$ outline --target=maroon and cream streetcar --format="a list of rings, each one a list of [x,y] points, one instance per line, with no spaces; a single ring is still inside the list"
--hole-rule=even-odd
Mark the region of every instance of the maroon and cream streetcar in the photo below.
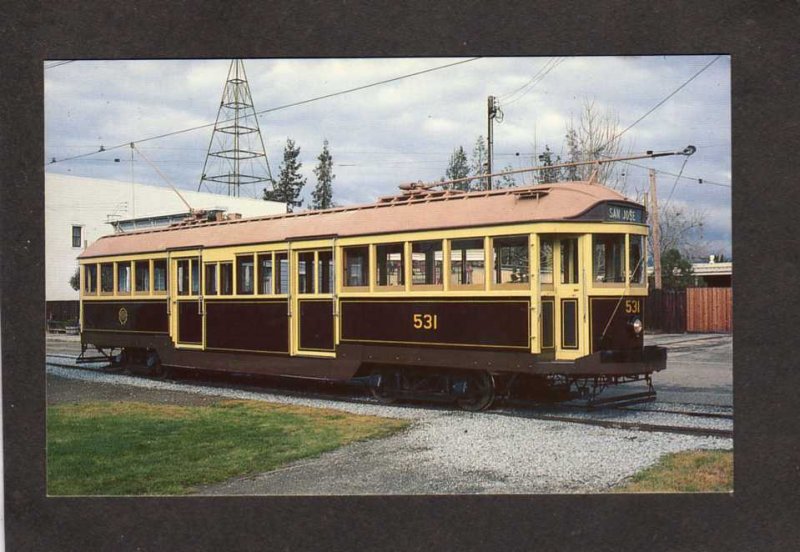
[[[402,193],[367,205],[236,220],[208,220],[201,214],[171,227],[104,236],[81,253],[81,342],[117,359],[145,362],[155,373],[177,368],[368,383],[375,396],[385,400],[438,397],[453,400],[465,409],[482,409],[519,386],[562,396],[592,398],[607,385],[649,378],[667,365],[665,349],[643,346],[643,312],[647,288],[645,264],[648,227],[643,206],[610,189],[590,181],[468,192],[408,184]]]

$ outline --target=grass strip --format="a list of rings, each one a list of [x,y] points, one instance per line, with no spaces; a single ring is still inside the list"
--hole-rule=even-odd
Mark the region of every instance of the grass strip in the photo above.
[[[407,427],[408,421],[357,415],[332,410],[270,404],[265,402],[232,400],[219,402],[209,406],[182,406],[127,402],[96,402],[54,405],[48,408],[47,427],[47,470],[49,495],[165,495],[184,494],[199,486],[223,481],[233,477],[273,470],[299,459],[313,457],[355,441],[384,437]]]
[[[624,486],[613,489],[615,492],[636,493],[669,492],[733,492],[733,450],[698,450],[668,454],[662,457],[658,463],[636,474]]]

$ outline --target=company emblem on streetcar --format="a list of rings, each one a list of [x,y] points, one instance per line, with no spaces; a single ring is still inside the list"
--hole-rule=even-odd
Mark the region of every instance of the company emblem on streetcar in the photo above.
[[[119,309],[118,315],[118,319],[121,326],[125,326],[128,320],[128,313],[125,307],[123,307]]]

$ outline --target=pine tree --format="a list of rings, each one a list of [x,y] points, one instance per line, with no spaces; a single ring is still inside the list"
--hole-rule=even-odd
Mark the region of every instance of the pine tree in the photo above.
[[[546,168],[538,172],[538,180],[540,184],[558,182],[561,176],[559,168]],[[543,167],[550,167],[555,164],[559,164],[561,161],[560,156],[553,157],[553,153],[550,149],[547,144],[544,151],[538,158]]]
[[[503,188],[516,187],[517,183],[513,175],[504,174],[499,177],[497,184],[497,188]],[[503,168],[503,172],[511,171],[514,168],[510,165],[507,165]]]
[[[273,184],[273,190],[264,189],[263,195],[263,199],[272,201],[276,201],[286,203],[288,212],[292,212],[294,208],[302,205],[303,200],[299,199],[302,189],[306,183],[306,178],[302,176],[299,171],[303,164],[297,161],[301,150],[291,138],[287,138],[287,142],[285,147],[278,181]]]
[[[323,143],[323,151],[318,157],[318,163],[313,171],[317,178],[317,184],[315,188],[312,192],[312,203],[311,208],[316,210],[321,209],[327,209],[333,207],[333,201],[332,182],[335,177],[332,171],[332,157],[328,148],[329,141],[326,139]]]
[[[481,134],[477,139],[472,154],[471,170],[473,175],[478,176],[486,174],[488,155],[486,142]],[[484,190],[488,185],[487,179],[479,179],[476,184],[472,185],[472,188],[478,190]]]
[[[448,167],[446,173],[445,179],[448,180],[460,179],[469,176],[470,168],[463,147],[459,146],[453,153],[450,158]],[[455,183],[450,186],[454,189],[468,191],[471,182],[466,180],[464,181]]]
[[[661,260],[662,270],[662,284],[665,289],[684,289],[689,286],[693,285],[694,277],[692,265],[688,259],[682,256],[678,250],[673,248],[666,251],[662,256]]]

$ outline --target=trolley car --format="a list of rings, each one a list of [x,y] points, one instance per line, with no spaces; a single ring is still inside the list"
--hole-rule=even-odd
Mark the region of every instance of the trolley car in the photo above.
[[[237,220],[205,220],[200,216],[171,227],[104,236],[80,254],[82,347],[147,363],[155,372],[179,368],[367,383],[380,399],[443,397],[471,410],[487,408],[496,396],[509,393],[517,385],[590,397],[609,384],[649,379],[652,373],[666,368],[666,351],[659,347],[643,347],[643,314],[647,289],[645,270],[647,226],[645,208],[610,189],[589,181],[473,192],[406,186],[406,191],[368,205]]]

